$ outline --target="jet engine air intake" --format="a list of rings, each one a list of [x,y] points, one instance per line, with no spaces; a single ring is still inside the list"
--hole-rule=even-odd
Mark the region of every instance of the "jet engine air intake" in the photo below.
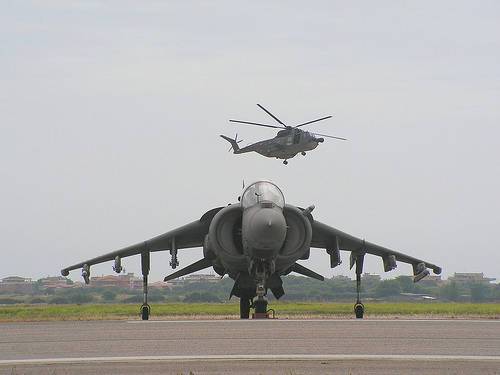
[[[217,258],[217,264],[219,269],[230,269],[236,272],[245,272],[248,268],[248,259],[244,256],[241,241],[241,229],[242,211],[239,205],[234,204],[221,209],[214,217],[210,225],[208,235],[205,240],[204,247],[204,253],[206,258]]]

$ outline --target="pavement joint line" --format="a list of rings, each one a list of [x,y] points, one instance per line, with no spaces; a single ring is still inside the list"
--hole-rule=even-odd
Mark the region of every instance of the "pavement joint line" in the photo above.
[[[414,322],[437,323],[487,323],[500,324],[500,320],[492,319],[491,320],[485,319],[425,319],[364,319],[360,320],[354,319],[263,319],[259,320],[221,319],[202,319],[198,320],[194,319],[195,320],[150,320],[146,321],[138,320],[131,321],[131,320],[124,322],[131,324],[171,323],[208,323],[212,322],[217,323],[225,322],[234,324],[243,323],[256,324],[251,322],[257,322],[261,323],[268,322],[299,322],[303,323],[312,322],[336,323],[345,322],[356,322],[361,324],[370,322],[383,323],[381,322],[393,324],[399,322]]]
[[[196,355],[174,356],[141,356],[119,357],[98,357],[76,358],[55,358],[0,360],[0,366],[38,365],[59,364],[107,363],[157,362],[194,362],[201,361],[224,362],[261,361],[343,361],[347,360],[370,361],[431,361],[435,362],[450,361],[485,362],[500,362],[500,356],[478,356],[456,355],[369,355],[347,354],[323,355],[305,355],[299,354],[277,355],[260,355]]]

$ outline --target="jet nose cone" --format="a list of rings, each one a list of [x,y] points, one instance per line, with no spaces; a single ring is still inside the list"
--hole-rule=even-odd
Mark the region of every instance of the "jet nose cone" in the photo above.
[[[247,212],[248,216],[244,218],[242,232],[246,245],[254,255],[260,258],[267,258],[277,253],[282,246],[286,236],[286,222],[280,208],[259,208],[252,212]]]
[[[254,232],[257,237],[260,237],[260,243],[273,243],[276,238],[281,238],[286,231],[286,224],[283,215],[275,209],[264,209],[266,208],[258,210],[260,211],[254,214],[250,223],[250,228],[252,232]]]

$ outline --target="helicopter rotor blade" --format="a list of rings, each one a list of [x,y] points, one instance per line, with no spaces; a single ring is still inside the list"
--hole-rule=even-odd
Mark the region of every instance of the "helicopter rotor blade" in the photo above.
[[[229,120],[230,122],[246,124],[259,126],[273,128],[281,129],[283,127],[273,125],[269,125],[265,124],[251,122],[236,120]]]
[[[316,133],[312,133],[310,134],[326,137],[335,139],[344,140],[348,140],[345,138],[334,136],[324,134]]]
[[[331,116],[328,116],[314,120],[303,123],[295,126],[295,128],[296,128],[306,125],[316,122],[331,118],[333,116],[329,115]]]
[[[259,104],[256,105],[263,110],[274,119],[284,127],[286,128],[287,126],[280,120],[269,111],[261,105]]]

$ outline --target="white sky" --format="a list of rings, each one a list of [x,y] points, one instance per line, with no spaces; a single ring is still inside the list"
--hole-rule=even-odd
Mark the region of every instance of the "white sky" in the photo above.
[[[496,236],[500,222],[500,4],[496,1],[409,1],[319,2],[149,1],[60,1],[1,2],[0,7],[0,217],[1,248],[0,278],[15,274],[35,278],[58,274],[63,267],[157,235],[198,218],[209,209],[235,201],[243,180],[269,179],[281,186],[289,203],[305,206],[315,204],[314,218],[372,242],[442,265],[445,277],[456,272],[481,272],[500,280],[500,251]],[[227,152],[228,145],[218,134],[238,135],[247,143],[274,136],[274,130],[230,124],[228,118],[270,123],[271,119],[254,104],[261,103],[286,122],[293,124],[332,114],[335,118],[309,126],[309,130],[346,137],[348,142],[328,140],[307,156],[291,159],[289,165],[256,154],[234,155]],[[326,276],[351,273],[344,264],[331,272],[326,253],[318,250],[306,265]],[[152,280],[157,280],[171,272],[166,254],[152,254]],[[181,267],[201,257],[201,248],[181,252]],[[364,269],[369,272],[382,273],[381,260],[370,257]],[[139,273],[139,257],[124,259],[126,270]],[[111,272],[111,263],[93,267],[93,275]],[[402,264],[389,276],[412,273],[410,267]],[[78,270],[70,276],[79,279]]]

